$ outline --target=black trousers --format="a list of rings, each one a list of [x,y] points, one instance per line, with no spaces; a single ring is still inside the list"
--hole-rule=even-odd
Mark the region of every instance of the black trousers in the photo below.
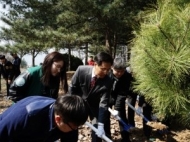
[[[92,130],[91,133],[91,138],[92,138],[91,142],[102,142],[103,140],[97,136],[95,132]],[[92,125],[97,128],[97,125],[98,121],[95,117],[93,120],[92,118]],[[104,129],[105,129],[105,128],[104,127]]]
[[[124,130],[123,124],[120,122],[119,123],[121,138],[122,138],[121,142],[130,142],[129,133],[128,131]],[[108,119],[106,121],[104,125],[105,132],[107,137],[109,137],[111,140],[111,130],[110,132],[111,128],[110,123],[110,118],[111,114],[109,112],[108,117]],[[120,111],[119,112],[119,116],[127,125],[128,123],[126,116],[126,111],[125,107]],[[112,106],[109,107],[112,108]]]
[[[134,110],[129,107],[128,108],[128,114],[127,119],[128,117],[128,123],[133,126],[135,127],[135,119],[134,121],[135,114]],[[135,107],[137,96],[137,94],[135,93],[131,93],[126,97],[128,98],[128,102],[134,107]]]
[[[146,104],[143,108],[143,115],[150,121],[151,121],[152,107],[152,106],[147,103]],[[143,119],[143,131],[145,136],[149,139],[149,138],[151,134],[152,129],[151,128],[151,127],[145,124],[148,122]]]
[[[10,84],[9,85],[8,81],[6,81],[6,86],[7,94],[7,98],[9,96],[9,92]]]

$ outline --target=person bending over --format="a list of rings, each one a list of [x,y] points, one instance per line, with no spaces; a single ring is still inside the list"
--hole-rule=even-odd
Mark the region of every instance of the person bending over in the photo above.
[[[77,96],[66,95],[58,97],[56,100],[48,97],[38,96],[33,96],[27,97],[16,103],[3,112],[0,116],[0,141],[3,142],[53,142],[59,139],[63,142],[77,142],[76,137],[73,137],[73,132],[75,135],[75,132],[79,126],[84,124],[86,122],[88,115],[88,111],[85,103],[81,97]]]
[[[60,53],[55,51],[50,53],[46,56],[42,65],[34,67],[29,68],[24,72],[19,75],[10,86],[9,91],[9,99],[10,99],[14,102],[16,102],[28,96],[37,95],[49,97],[56,99],[58,95],[60,84],[62,85],[61,87],[63,88],[65,93],[67,93],[68,89],[67,79],[66,74],[66,69],[63,54]]]

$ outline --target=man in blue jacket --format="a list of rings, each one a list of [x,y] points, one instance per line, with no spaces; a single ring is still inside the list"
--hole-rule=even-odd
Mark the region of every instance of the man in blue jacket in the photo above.
[[[74,96],[64,95],[66,96],[61,96],[56,100],[48,97],[38,96],[31,96],[25,98],[13,105],[0,115],[0,142],[53,142],[61,138],[61,142],[77,142],[76,137],[73,137],[73,131],[75,135],[75,132],[79,126],[84,124],[87,119],[88,115],[87,108],[82,98],[78,96]]]

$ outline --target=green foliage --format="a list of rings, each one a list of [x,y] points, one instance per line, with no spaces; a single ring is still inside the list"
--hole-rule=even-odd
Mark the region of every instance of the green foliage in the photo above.
[[[74,71],[78,68],[79,65],[83,65],[83,63],[81,59],[77,57],[71,55],[71,69],[69,70]],[[67,69],[66,69],[68,72],[68,58],[69,58],[68,54],[63,54],[64,58],[64,59],[66,66]]]
[[[40,1],[36,0],[30,1],[31,0],[21,1],[17,0],[13,1],[7,0],[0,0],[1,1],[5,2],[11,6],[7,14],[4,15],[0,18],[10,27],[2,28],[1,36],[0,38],[6,40],[7,42],[12,44],[7,44],[3,47],[7,50],[13,51],[17,51],[20,54],[32,54],[33,58],[39,53],[42,52],[48,48],[50,48],[49,46],[49,42],[48,38],[47,29],[50,27],[55,28],[56,26],[56,22],[54,22],[56,18],[56,12],[60,12],[52,8],[53,6],[56,2],[56,0],[48,1]]]
[[[131,54],[132,54],[130,63],[136,79],[135,90],[144,95],[145,95],[146,99],[152,103],[156,111],[162,116],[173,116],[177,115],[181,116],[181,119],[187,118],[187,115],[189,115],[190,105],[190,62],[190,31],[190,7],[189,3],[183,3],[183,5],[179,5],[173,1],[164,1],[160,0],[158,3],[158,7],[151,12],[145,15],[142,23],[141,24],[141,29],[135,33],[136,37],[133,41],[132,49]],[[189,119],[185,119],[188,125],[190,123]]]
[[[144,9],[149,3],[156,0],[128,0],[130,1],[122,0],[99,0],[64,0],[60,1],[56,0],[13,0],[0,0],[0,2],[8,4],[12,7],[11,8],[8,14],[3,16],[2,20],[10,26],[10,29],[3,29],[3,33],[2,33],[0,38],[10,41],[14,43],[14,48],[17,48],[18,51],[34,52],[38,53],[49,48],[55,47],[57,50],[63,48],[67,47],[64,45],[69,45],[69,48],[74,48],[82,46],[88,43],[92,45],[95,44],[100,47],[106,47],[106,50],[111,54],[116,54],[116,48],[120,45],[127,45],[133,36],[131,33],[133,27],[140,20],[135,16],[139,11]]]
[[[150,0],[143,1],[139,0],[132,1],[118,0],[109,1],[79,0],[78,1],[74,0],[64,0],[66,1],[61,1],[57,4],[56,9],[62,9],[62,11],[57,17],[57,21],[59,25],[58,30],[55,35],[58,39],[63,39],[66,44],[73,44],[73,40],[78,46],[83,44],[88,43],[92,45],[95,44],[100,47],[106,47],[106,49],[110,54],[114,53],[119,44],[127,45],[131,38],[133,37],[131,33],[133,24],[138,22],[137,18],[135,18],[137,11],[142,10],[144,6],[147,6],[147,3],[150,3]],[[71,35],[69,39],[64,37],[67,35]],[[90,48],[91,52],[97,52]],[[74,32],[76,36],[72,36]],[[105,49],[100,49],[103,50]]]

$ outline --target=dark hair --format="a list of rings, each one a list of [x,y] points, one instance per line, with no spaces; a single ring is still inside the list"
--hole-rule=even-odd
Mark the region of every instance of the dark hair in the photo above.
[[[113,64],[113,68],[116,69],[126,69],[126,65],[127,67],[126,63],[123,58],[117,57],[119,58],[115,58]]]
[[[111,63],[111,66],[113,64],[113,60],[111,55],[105,52],[101,52],[99,53],[94,57],[94,61],[99,65],[103,64],[101,63],[104,62]]]
[[[13,56],[17,56],[17,53],[15,53],[11,52],[10,55]]]
[[[43,84],[46,85],[48,85],[50,83],[51,73],[51,69],[53,62],[63,61],[64,63],[63,69],[60,73],[60,80],[63,84],[64,88],[64,91],[67,92],[68,90],[67,78],[66,73],[65,64],[63,54],[60,53],[55,51],[56,52],[52,52],[50,53],[46,56],[42,65],[42,72],[43,74],[41,79]]]
[[[5,55],[0,55],[0,59],[5,59]]]
[[[62,118],[64,123],[72,123],[77,126],[83,125],[86,121],[88,117],[88,111],[87,106],[85,102],[80,96],[74,95],[70,95],[66,94],[68,95],[61,96],[57,99],[54,105],[54,110],[55,114],[61,115]]]

